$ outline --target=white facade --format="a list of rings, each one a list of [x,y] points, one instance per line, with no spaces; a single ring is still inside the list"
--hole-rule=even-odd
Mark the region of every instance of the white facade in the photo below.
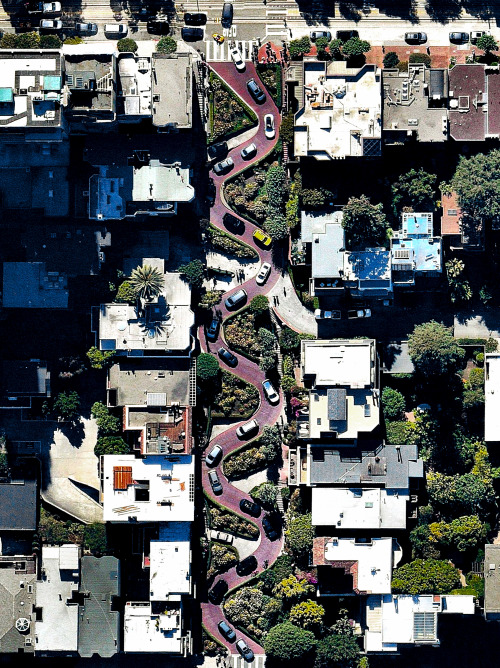
[[[312,526],[336,526],[340,529],[405,529],[407,516],[407,503],[409,499],[409,493],[405,490],[389,490],[377,488],[372,489],[316,487],[312,489]]]
[[[151,541],[150,546],[150,601],[180,601],[182,595],[190,594],[192,589],[191,564],[191,552],[189,540],[185,541]]]

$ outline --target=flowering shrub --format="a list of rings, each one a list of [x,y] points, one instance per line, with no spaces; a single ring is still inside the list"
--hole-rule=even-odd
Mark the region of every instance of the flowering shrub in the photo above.
[[[259,536],[259,530],[257,526],[230,511],[221,509],[212,505],[210,508],[210,523],[212,529],[231,533],[244,538],[255,539]]]
[[[231,134],[248,128],[254,125],[254,118],[252,118],[251,111],[231,92],[225,87],[220,79],[212,72],[210,76],[210,80],[212,89],[212,112],[213,118],[212,129],[209,139],[210,143],[215,142],[221,139],[226,135]]]
[[[238,563],[238,557],[236,551],[228,547],[228,546],[217,543],[213,543],[211,546],[211,558],[210,567],[207,573],[207,579],[210,580],[219,574],[227,571]]]
[[[257,253],[249,246],[240,242],[221,231],[211,226],[207,231],[207,236],[210,244],[215,248],[224,252],[229,255],[233,255],[239,258],[248,258],[253,259],[257,257]]]
[[[281,608],[281,603],[277,600],[264,594],[261,589],[254,587],[242,587],[229,597],[224,604],[224,611],[230,622],[237,626],[245,628],[257,638],[259,639],[264,637],[267,631],[275,622]]]
[[[212,417],[218,417],[222,415],[226,417],[242,417],[249,416],[254,413],[258,406],[259,402],[259,394],[257,388],[224,369],[222,372],[222,385],[221,392],[215,397],[212,409]]]
[[[226,325],[224,329],[226,341],[231,347],[244,350],[246,353],[258,358],[261,353],[261,348],[255,328],[255,314],[247,310],[242,313],[237,315]]]
[[[253,447],[238,452],[224,461],[223,467],[225,476],[229,479],[243,478],[255,472],[263,469],[267,464],[267,458],[262,447]]]

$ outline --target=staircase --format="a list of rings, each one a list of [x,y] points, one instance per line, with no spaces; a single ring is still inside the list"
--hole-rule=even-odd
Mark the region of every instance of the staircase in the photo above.
[[[379,633],[382,631],[382,613],[381,596],[368,596],[366,606],[366,625],[368,630],[372,632]]]
[[[279,340],[282,328],[280,324],[273,310],[274,309],[269,309],[270,317],[276,331],[276,334]],[[277,368],[278,372],[281,378],[283,373],[283,357],[279,345],[277,345],[277,361],[278,359]]]
[[[202,122],[205,124],[207,121],[205,99],[205,89],[204,85],[205,71],[205,63],[198,61],[195,71],[196,92],[198,100]]]
[[[289,159],[289,157],[288,145],[285,141],[283,144],[282,158],[283,156],[283,167],[284,165],[285,169]]]
[[[283,480],[279,480],[277,486],[278,484],[278,490],[277,497],[276,501],[279,512],[283,515],[285,511],[284,507],[284,503],[281,494],[282,487],[283,488],[287,486],[285,482]]]
[[[111,92],[113,88],[113,76],[110,72],[102,77],[96,80],[97,91],[102,92]]]
[[[189,406],[196,406],[196,400],[197,396],[196,389],[196,359],[192,357],[190,362],[189,377]]]

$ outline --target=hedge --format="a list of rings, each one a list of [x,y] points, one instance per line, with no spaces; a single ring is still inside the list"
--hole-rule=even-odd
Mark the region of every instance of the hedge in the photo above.
[[[222,513],[226,514],[233,517],[241,524],[252,526],[255,530],[253,534],[251,532],[236,528],[232,528],[230,532],[237,536],[247,539],[253,540],[257,540],[260,535],[260,529],[254,522],[237,514],[220,504],[215,500],[208,496],[205,491],[204,494],[210,511],[211,506],[218,509]],[[210,526],[212,529],[212,522],[211,513],[209,512],[208,517]],[[227,528],[219,528],[216,530],[229,532]]]
[[[239,258],[245,258],[254,259],[258,257],[257,252],[247,244],[236,239],[230,235],[211,224],[210,225],[207,231],[210,244],[215,248],[224,251],[228,254],[234,255]]]
[[[256,364],[259,364],[261,358],[251,354],[245,349],[237,345],[233,345],[226,341],[231,350],[245,357]],[[231,323],[236,316],[240,315],[249,309],[249,305],[245,305],[242,309],[233,313],[224,320],[223,325],[224,330],[226,326]]]

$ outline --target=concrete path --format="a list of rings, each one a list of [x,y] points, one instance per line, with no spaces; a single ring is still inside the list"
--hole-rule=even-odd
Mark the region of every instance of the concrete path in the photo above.
[[[457,338],[489,338],[490,336],[495,338],[500,337],[500,320],[496,311],[486,309],[482,312],[478,312],[474,315],[466,314],[457,314],[454,319],[454,336]]]
[[[248,495],[252,489],[256,486],[268,481],[267,470],[263,470],[258,472],[243,479],[234,481],[233,485],[242,492]]]
[[[313,335],[318,337],[318,324],[314,316],[313,312],[308,309],[300,302],[288,273],[286,273],[278,279],[268,294],[269,299],[274,311],[284,323],[296,331]],[[278,303],[275,307],[273,299],[276,295],[278,299]]]

